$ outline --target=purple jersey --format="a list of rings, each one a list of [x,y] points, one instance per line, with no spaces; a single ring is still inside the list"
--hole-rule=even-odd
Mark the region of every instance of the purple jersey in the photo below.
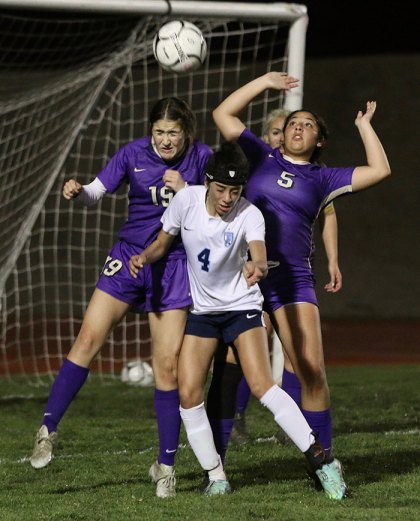
[[[186,154],[173,162],[167,163],[156,153],[151,143],[151,137],[147,136],[131,142],[121,148],[98,175],[99,180],[103,183],[108,192],[114,193],[123,183],[128,183],[130,188],[128,194],[129,203],[128,210],[128,218],[121,228],[118,235],[120,239],[136,246],[141,250],[147,247],[156,237],[161,228],[161,216],[173,197],[174,193],[171,189],[165,186],[162,178],[167,169],[177,170],[188,184],[204,184],[204,167],[212,152],[211,148],[196,140]],[[180,241],[175,241],[168,256],[174,258],[185,254]]]
[[[344,168],[332,168],[310,163],[287,160],[278,150],[274,150],[246,128],[239,138],[238,142],[250,162],[251,174],[246,187],[246,197],[262,211],[266,224],[266,244],[268,261],[280,261],[280,267],[311,268],[311,256],[313,240],[313,225],[319,213],[327,204],[340,195],[351,193],[351,181],[354,167]]]

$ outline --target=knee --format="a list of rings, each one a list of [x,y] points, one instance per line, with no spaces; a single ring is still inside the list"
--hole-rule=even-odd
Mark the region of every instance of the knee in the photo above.
[[[189,409],[198,405],[203,402],[203,398],[202,394],[196,390],[190,389],[185,386],[180,385],[179,390],[180,403],[181,407],[185,409]]]
[[[274,385],[274,381],[272,380],[270,381],[263,382],[257,381],[248,381],[248,384],[252,393],[259,401],[265,393]]]
[[[87,327],[83,327],[79,333],[77,337],[75,342],[72,347],[71,352],[74,355],[87,356],[92,358],[98,353],[102,346],[102,339],[97,336],[94,331]]]
[[[161,382],[165,385],[171,385],[176,384],[177,380],[177,358],[175,357],[166,356],[166,357],[153,358],[152,362],[154,374],[155,379],[157,383]]]
[[[307,363],[301,369],[301,376],[302,384],[307,386],[309,388],[315,390],[324,389],[327,385],[327,380],[324,366],[314,365]]]

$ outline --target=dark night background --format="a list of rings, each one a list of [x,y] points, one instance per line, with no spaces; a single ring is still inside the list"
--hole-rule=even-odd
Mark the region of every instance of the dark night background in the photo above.
[[[378,105],[373,124],[385,148],[392,170],[392,176],[381,184],[358,194],[337,200],[335,205],[338,219],[340,268],[343,274],[343,289],[336,295],[327,295],[322,289],[328,278],[322,243],[317,235],[317,262],[316,267],[321,315],[326,318],[408,319],[416,321],[420,320],[420,256],[419,233],[420,213],[419,208],[420,184],[418,132],[420,73],[420,39],[413,14],[395,3],[383,2],[342,2],[321,0],[302,2],[308,9],[309,22],[307,32],[303,106],[322,114],[331,132],[324,160],[327,164],[341,166],[365,164],[366,160],[354,122],[357,110],[364,109],[367,100],[376,100]]]

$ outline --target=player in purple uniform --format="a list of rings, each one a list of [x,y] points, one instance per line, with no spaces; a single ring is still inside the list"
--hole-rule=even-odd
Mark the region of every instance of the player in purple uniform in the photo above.
[[[371,120],[376,109],[376,101],[367,101],[366,112],[358,111],[355,122],[365,149],[367,165],[344,168],[331,168],[319,164],[319,157],[327,137],[326,126],[316,114],[305,110],[294,111],[287,117],[284,128],[284,153],[272,149],[245,127],[238,114],[257,96],[268,89],[280,90],[294,88],[299,80],[279,72],[270,72],[251,81],[228,96],[213,112],[214,119],[223,136],[228,140],[237,140],[247,155],[252,171],[247,187],[247,198],[262,210],[266,223],[266,240],[268,260],[279,263],[260,284],[264,297],[264,307],[270,314],[273,324],[290,359],[302,386],[301,406],[304,415],[314,432],[319,433],[321,443],[332,453],[332,430],[329,391],[325,371],[320,321],[311,263],[313,225],[320,211],[330,202],[340,195],[349,194],[375,185],[391,174],[387,158],[380,141],[371,124]]]
[[[157,102],[150,112],[150,135],[131,142],[121,148],[92,182],[84,187],[73,178],[64,185],[63,196],[88,205],[97,202],[106,192],[113,193],[123,184],[128,183],[128,217],[118,233],[118,239],[108,255],[85,314],[80,331],[52,386],[41,427],[36,436],[31,462],[34,468],[44,468],[51,460],[53,447],[57,437],[57,425],[87,378],[90,364],[102,347],[109,334],[130,309],[147,312],[152,340],[152,363],[156,388],[154,398],[159,434],[159,456],[150,471],[151,478],[157,482],[157,495],[163,498],[175,494],[174,460],[180,431],[179,400],[177,385],[177,360],[183,337],[188,307],[191,303],[186,265],[186,254],[181,242],[175,240],[167,255],[160,262],[148,267],[136,281],[130,274],[128,266],[131,255],[143,250],[154,240],[161,227],[160,218],[176,192],[188,184],[202,184],[204,180],[204,167],[212,151],[208,146],[195,140],[195,116],[190,107],[179,98],[165,98]]]
[[[230,488],[220,456],[217,452],[204,406],[204,391],[209,369],[219,341],[234,344],[246,377],[254,394],[272,413],[276,422],[285,430],[298,448],[304,453],[311,468],[319,478],[327,496],[338,501],[345,496],[346,486],[342,478],[340,463],[330,458],[316,439],[310,427],[293,399],[276,385],[271,374],[267,338],[262,316],[262,295],[257,283],[267,274],[268,269],[264,238],[265,226],[262,213],[241,196],[249,171],[248,163],[238,145],[227,143],[209,159],[206,168],[206,186],[193,186],[179,192],[162,217],[163,227],[156,240],[144,251],[130,259],[130,271],[134,277],[141,275],[143,269],[166,254],[175,238],[181,235],[186,251],[193,304],[188,315],[184,339],[179,358],[179,384],[181,404],[180,412],[190,445],[203,469],[208,473],[208,483],[205,489],[205,495],[229,494]]]
[[[333,201],[321,211],[318,217],[319,226],[328,262],[329,281],[323,288],[330,293],[337,293],[342,287],[342,277],[338,262],[337,218]],[[289,110],[279,108],[269,112],[263,126],[263,140],[273,148],[282,150],[284,139],[283,128],[286,117],[290,114]],[[231,439],[241,443],[246,442],[248,436],[246,428],[245,415],[250,396],[250,389],[243,377],[238,387],[234,424],[232,430]],[[301,400],[301,386],[286,352],[283,350],[284,361],[281,382],[281,386],[300,406]],[[277,435],[278,439],[282,442],[289,443],[289,438],[280,430]],[[231,351],[228,354],[227,363],[236,363]],[[269,317],[266,323],[272,339],[272,330]],[[227,373],[233,373],[234,369],[227,368]],[[313,259],[310,263],[313,267]],[[314,256],[315,247],[312,252]]]

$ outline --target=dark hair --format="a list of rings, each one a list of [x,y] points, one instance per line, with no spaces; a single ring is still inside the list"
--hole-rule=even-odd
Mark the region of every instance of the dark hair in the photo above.
[[[284,122],[283,128],[283,132],[284,132],[291,118],[293,118],[295,114],[302,112],[307,112],[311,114],[315,120],[318,128],[318,133],[317,137],[318,141],[321,141],[323,146],[325,145],[328,139],[329,134],[328,129],[325,122],[319,115],[314,112],[310,110],[304,109],[300,109],[292,112],[287,116]],[[318,162],[320,157],[322,153],[323,147],[316,147],[310,159],[310,162]]]
[[[232,186],[244,185],[247,181],[249,174],[249,164],[241,148],[235,143],[226,142],[221,145],[220,150],[215,152],[208,160],[205,169],[206,175],[206,179],[209,183],[213,181]]]
[[[187,146],[190,146],[193,142],[196,130],[196,118],[194,113],[188,104],[184,101],[175,97],[168,97],[158,100],[152,108],[149,117],[150,131],[156,121],[163,119],[179,122],[185,135],[185,139]]]

